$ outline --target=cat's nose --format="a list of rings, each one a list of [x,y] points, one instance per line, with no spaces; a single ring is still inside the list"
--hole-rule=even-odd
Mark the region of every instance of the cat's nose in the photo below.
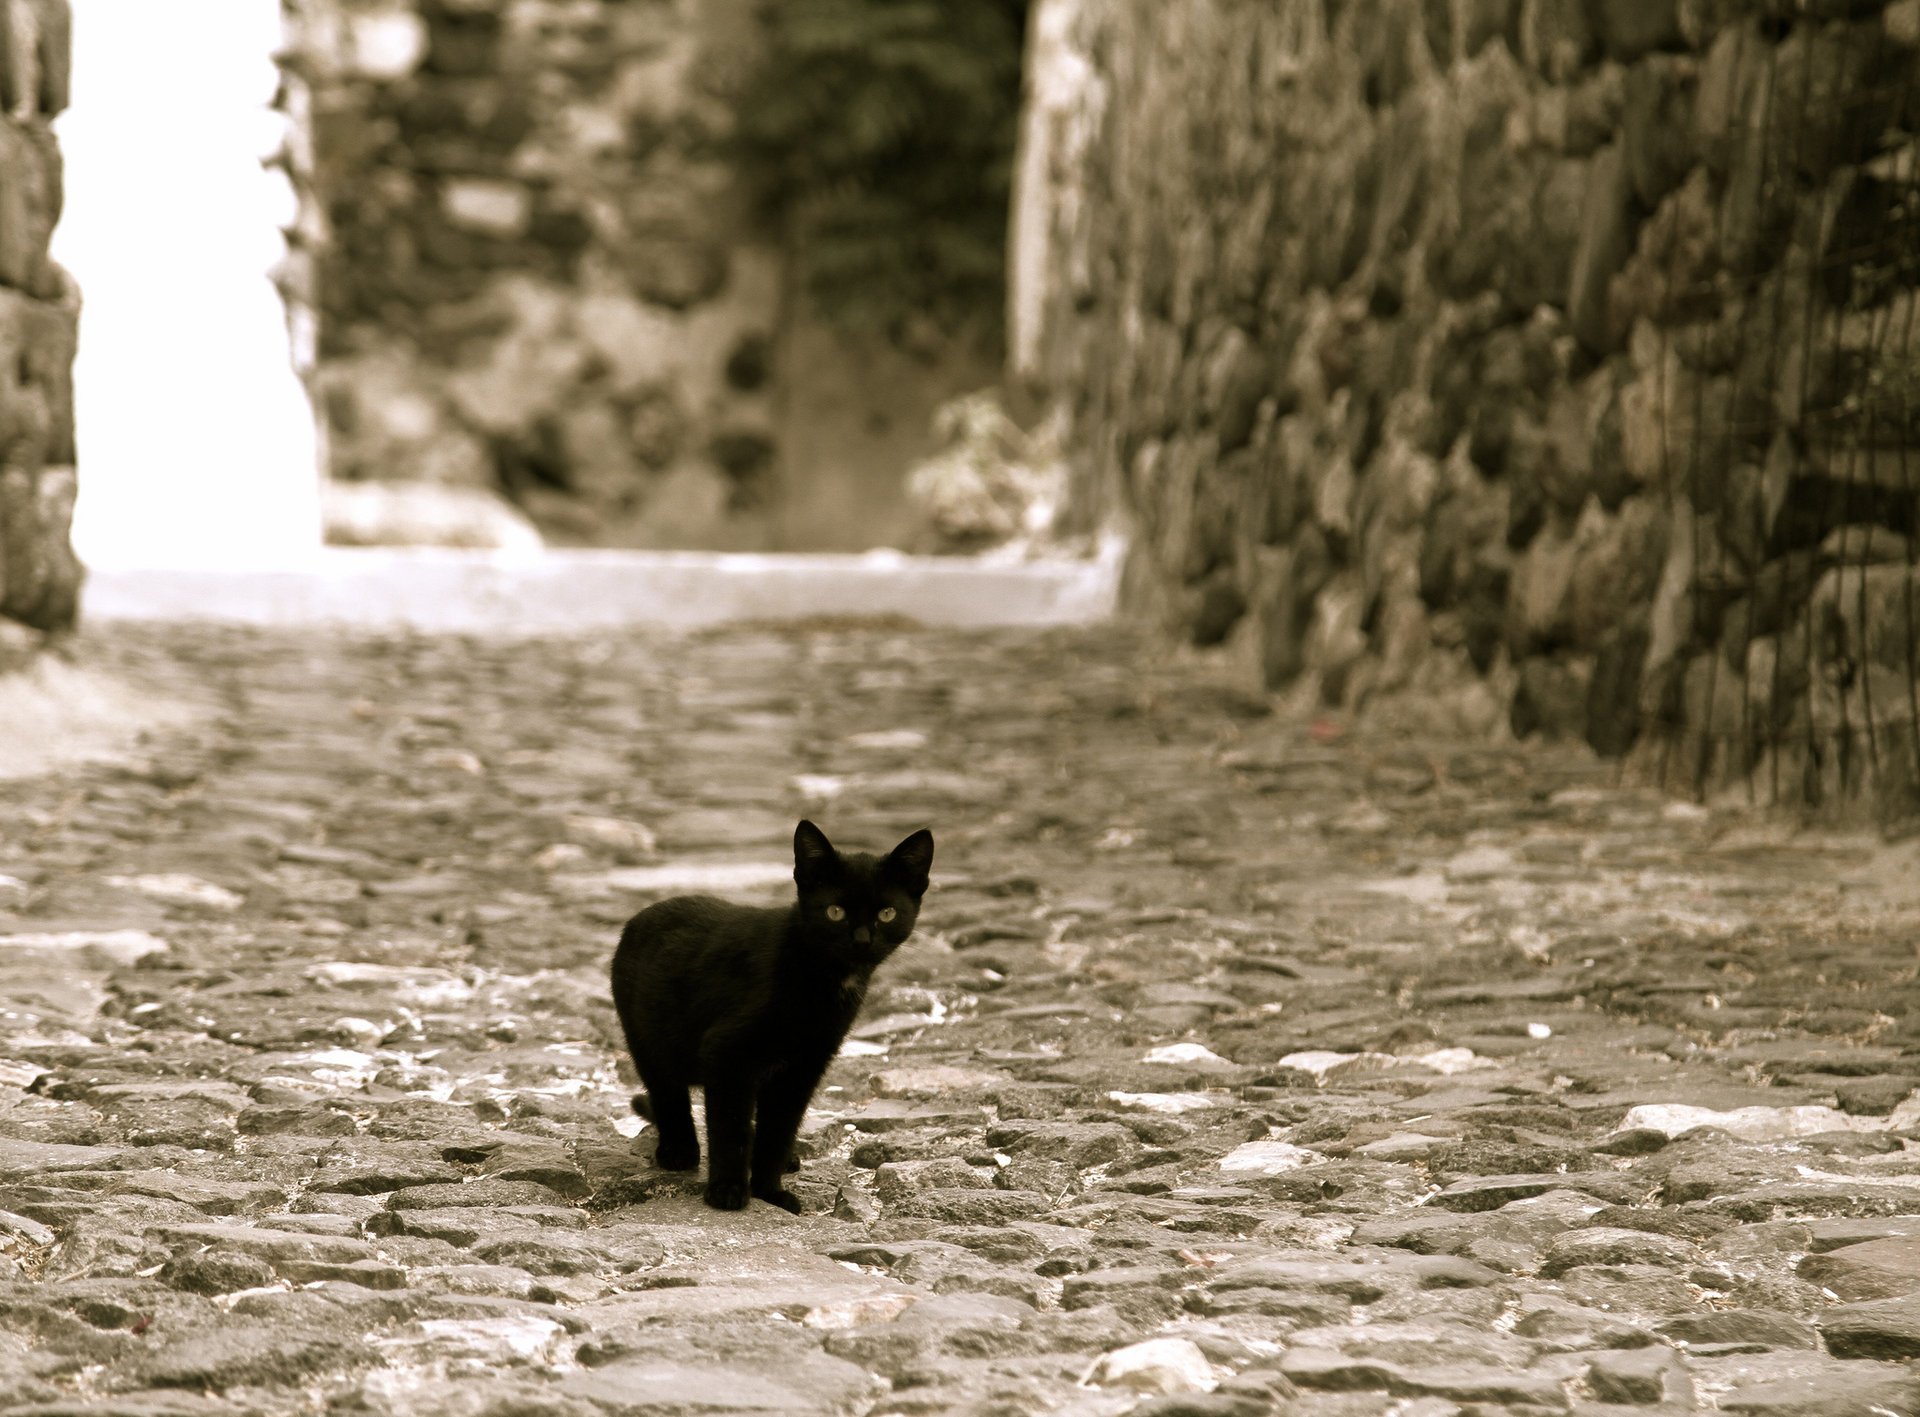
[[[856,928],[853,933],[853,939],[858,943],[864,944],[871,941],[871,931],[869,927],[862,926]]]

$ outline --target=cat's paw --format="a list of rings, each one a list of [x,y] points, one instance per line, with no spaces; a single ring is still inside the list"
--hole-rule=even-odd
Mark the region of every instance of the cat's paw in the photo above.
[[[801,1213],[801,1202],[793,1193],[780,1186],[765,1190],[758,1190],[754,1192],[755,1197],[797,1215]]]
[[[710,1179],[704,1196],[707,1206],[720,1210],[733,1211],[744,1209],[748,1200],[748,1187],[744,1181],[722,1181]]]
[[[783,1174],[798,1173],[801,1169],[801,1161],[796,1151],[789,1151],[782,1168]]]
[[[657,1169],[669,1171],[688,1171],[697,1169],[699,1165],[699,1146],[697,1141],[670,1141],[663,1139],[656,1145],[654,1164]]]

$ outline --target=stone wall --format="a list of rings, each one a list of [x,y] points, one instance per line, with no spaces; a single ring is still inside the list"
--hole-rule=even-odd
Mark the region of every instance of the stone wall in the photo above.
[[[1920,356],[1913,343],[1920,253],[1920,2],[1817,0],[1807,7],[1733,0],[1046,0],[1036,21],[1015,243],[1014,368],[1071,410],[1076,446],[1074,516],[1132,525],[1131,603],[1200,644],[1224,643],[1269,683],[1351,710],[1392,697],[1516,731],[1582,735],[1604,754],[1637,753],[1677,783],[1708,788],[1745,779],[1796,799],[1865,794],[1891,815],[1918,811],[1914,539],[1920,528]]]
[[[288,0],[287,102],[296,132],[289,157],[303,205],[285,285],[298,321],[311,325],[309,373],[337,478],[442,482],[504,491],[557,542],[649,546],[772,547],[794,544],[855,548],[901,540],[912,520],[900,488],[902,469],[928,445],[927,419],[942,397],[992,377],[991,366],[946,343],[930,351],[848,346],[789,293],[785,252],[751,233],[744,199],[719,150],[732,122],[729,95],[755,50],[754,0]]]
[[[0,0],[0,618],[45,631],[63,631],[75,622],[82,571],[68,540],[76,487],[72,381],[79,299],[71,278],[49,258],[50,237],[61,212],[63,178],[60,153],[49,123],[67,104],[71,23],[67,0]]]

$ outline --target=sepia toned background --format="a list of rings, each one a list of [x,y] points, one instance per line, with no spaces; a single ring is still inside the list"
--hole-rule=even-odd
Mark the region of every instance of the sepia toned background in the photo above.
[[[1906,3],[1841,5],[1789,16],[1762,5],[1553,0],[1353,6],[812,4],[303,0],[198,54],[205,133],[224,132],[224,178],[182,117],[156,119],[150,150],[113,100],[160,71],[138,58],[196,21],[97,14],[100,87],[67,121],[83,179],[69,235],[99,332],[80,357],[108,389],[75,458],[73,281],[46,257],[63,178],[51,120],[67,106],[70,24],[65,5],[19,1],[7,34],[12,449],[6,466],[7,614],[44,629],[72,622],[80,573],[63,530],[97,453],[101,535],[211,556],[313,523],[312,461],[319,461],[331,542],[782,551],[953,550],[1119,529],[1131,542],[1124,603],[1177,638],[1226,648],[1250,681],[1350,710],[1397,693],[1447,705],[1461,726],[1581,739],[1691,792],[1745,784],[1768,799],[1867,803],[1882,818],[1909,813],[1920,789],[1915,670],[1915,17]],[[272,267],[306,411],[272,350],[258,274],[268,218],[286,228]],[[203,222],[191,202],[231,198],[246,142],[267,161],[245,220]],[[247,307],[193,355],[169,360],[227,290]],[[231,118],[268,89],[280,117],[241,136]]]
[[[1917,0],[0,0],[0,1417],[945,1417],[1920,1417],[1920,18]],[[796,822],[854,851],[933,831],[934,876],[913,936],[879,971],[804,1120],[787,1208],[709,1209],[697,1173],[662,1171],[609,995],[608,957],[637,909],[691,891],[776,907],[792,899]]]

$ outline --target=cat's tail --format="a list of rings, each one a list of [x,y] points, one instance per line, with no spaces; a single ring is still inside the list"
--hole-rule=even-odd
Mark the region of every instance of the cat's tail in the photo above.
[[[632,1095],[630,1106],[637,1115],[649,1122],[653,1122],[653,1116],[647,1096],[643,1092]]]

